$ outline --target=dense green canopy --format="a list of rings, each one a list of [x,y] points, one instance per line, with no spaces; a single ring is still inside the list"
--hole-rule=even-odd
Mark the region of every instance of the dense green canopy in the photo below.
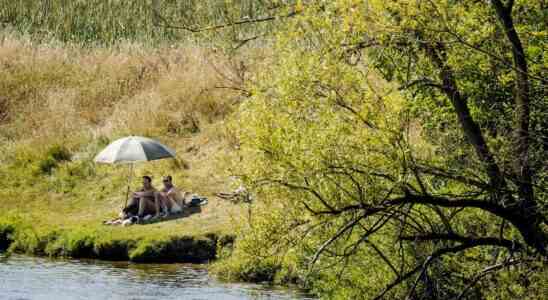
[[[233,129],[240,139],[242,157],[237,174],[257,193],[254,216],[249,225],[242,228],[243,239],[239,242],[228,268],[240,268],[240,277],[253,276],[259,267],[279,266],[278,279],[299,278],[326,298],[488,298],[539,297],[546,282],[547,233],[546,154],[547,136],[546,65],[546,11],[541,1],[344,1],[304,1],[288,6],[284,16],[295,14],[279,24],[275,34],[276,46],[268,68],[249,83],[253,96],[241,108]]]

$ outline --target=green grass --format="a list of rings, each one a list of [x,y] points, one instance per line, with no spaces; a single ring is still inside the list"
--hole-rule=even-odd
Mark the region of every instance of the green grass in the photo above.
[[[185,159],[186,165],[169,160],[138,164],[135,171],[136,175],[132,183],[132,189],[138,189],[141,174],[153,174],[155,185],[159,187],[161,174],[172,174],[176,183],[186,190],[209,197],[209,203],[199,212],[183,218],[150,224],[125,227],[101,225],[102,221],[116,216],[125,199],[127,170],[125,166],[97,165],[91,161],[96,151],[82,153],[81,149],[100,149],[104,143],[83,139],[77,144],[72,146],[72,151],[55,143],[47,148],[16,145],[13,150],[14,160],[0,168],[4,180],[0,185],[0,222],[4,224],[15,242],[12,246],[12,250],[28,253],[79,257],[98,256],[108,259],[105,254],[117,247],[128,248],[120,254],[116,254],[112,259],[119,259],[120,255],[128,257],[133,260],[143,261],[155,257],[154,253],[165,259],[174,255],[173,251],[186,247],[174,248],[168,245],[177,244],[165,241],[177,241],[184,237],[197,247],[208,234],[206,251],[214,245],[217,237],[232,234],[232,220],[240,216],[241,207],[214,198],[214,192],[228,189],[226,179],[220,174],[209,174],[214,168],[214,157],[203,152],[187,153],[179,146],[173,145]],[[199,144],[201,136],[184,139],[183,147]],[[203,254],[196,253],[196,257],[207,257]],[[205,145],[205,149],[214,145]]]
[[[194,157],[188,157],[195,168],[185,169],[178,164],[167,161],[137,165],[136,174],[154,174],[155,182],[158,187],[160,174],[173,174],[176,181],[189,190],[209,197],[210,201],[201,211],[184,218],[170,220],[151,224],[126,227],[101,225],[103,220],[115,217],[125,198],[126,170],[123,166],[97,166],[91,160],[93,152],[87,157],[69,159],[51,154],[58,153],[60,146],[55,144],[45,151],[38,149],[32,151],[24,147],[26,153],[16,153],[17,160],[1,168],[7,179],[0,185],[1,200],[0,205],[0,240],[12,240],[11,251],[42,255],[81,257],[99,257],[105,259],[129,259],[137,261],[189,261],[202,260],[214,256],[217,237],[232,235],[232,219],[240,216],[240,207],[214,198],[213,192],[226,188],[221,181],[205,181],[214,177],[199,176],[193,177],[191,172],[202,172]],[[43,169],[43,161],[53,161],[47,171]],[[138,187],[140,178],[136,178],[132,184],[134,190]],[[94,142],[83,140],[82,145]],[[62,153],[70,151],[63,148]]]

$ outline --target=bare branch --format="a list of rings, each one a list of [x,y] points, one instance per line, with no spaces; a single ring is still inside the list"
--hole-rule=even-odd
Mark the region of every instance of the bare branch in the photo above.
[[[249,19],[242,19],[231,22],[211,26],[199,27],[193,27],[182,25],[174,25],[169,22],[164,16],[162,16],[154,4],[152,8],[154,16],[154,25],[158,26],[162,26],[168,28],[185,30],[193,33],[197,33],[207,31],[213,31],[225,28],[232,27],[240,25],[266,22],[293,17],[299,13],[295,11],[282,15],[273,15],[265,16]]]
[[[437,83],[432,80],[428,78],[422,78],[414,80],[413,80],[406,83],[398,88],[399,91],[409,89],[415,86],[424,87],[431,87],[436,88],[440,90],[444,88],[443,87],[440,83]]]
[[[467,237],[452,233],[445,234],[433,233],[428,234],[411,236],[402,236],[400,239],[410,241],[428,241],[443,240],[474,244],[479,243],[483,245],[490,245],[504,247],[509,249],[512,251],[516,251],[523,248],[523,246],[517,242],[505,239],[489,237]]]
[[[323,243],[314,255],[312,260],[310,264],[312,266],[311,267],[315,264],[319,257],[325,249],[335,241],[342,235],[347,231],[352,228],[362,219],[366,216],[364,215],[352,220],[346,224],[346,225],[339,229],[339,231],[329,239]]]
[[[470,288],[477,284],[481,279],[491,273],[499,270],[508,266],[521,264],[525,262],[522,260],[517,260],[513,259],[501,263],[490,266],[484,269],[471,279],[470,282],[461,292],[455,299],[458,300],[463,299]]]
[[[393,282],[386,286],[384,290],[380,294],[373,299],[377,299],[375,300],[381,299],[391,290],[396,286],[405,281],[418,272],[423,270],[427,268],[433,261],[447,254],[456,253],[472,248],[480,246],[491,245],[489,244],[485,244],[480,241],[473,242],[475,243],[470,242],[464,243],[457,246],[439,249],[435,251],[429,256],[420,264],[414,268],[403,275],[396,278]]]

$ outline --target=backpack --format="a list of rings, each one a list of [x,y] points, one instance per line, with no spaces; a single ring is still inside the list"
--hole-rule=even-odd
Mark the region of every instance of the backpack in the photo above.
[[[188,205],[190,207],[194,207],[203,205],[207,204],[207,198],[203,197],[195,196],[193,196],[190,201]]]

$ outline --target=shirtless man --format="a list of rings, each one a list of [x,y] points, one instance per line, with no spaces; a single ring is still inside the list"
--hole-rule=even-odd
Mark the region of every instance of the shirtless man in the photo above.
[[[182,206],[185,205],[183,196],[182,196],[180,191],[174,186],[172,181],[172,177],[168,175],[163,178],[163,182],[164,188],[160,191],[155,193],[156,204],[159,212],[159,206],[160,204],[165,214],[168,215],[171,213],[178,213],[182,212]]]
[[[151,214],[158,213],[155,194],[156,196],[157,191],[152,185],[152,180],[150,176],[143,176],[143,187],[138,191],[134,192],[130,201],[127,207],[123,211],[125,215],[133,215],[137,212],[137,216],[141,218],[146,215]]]

